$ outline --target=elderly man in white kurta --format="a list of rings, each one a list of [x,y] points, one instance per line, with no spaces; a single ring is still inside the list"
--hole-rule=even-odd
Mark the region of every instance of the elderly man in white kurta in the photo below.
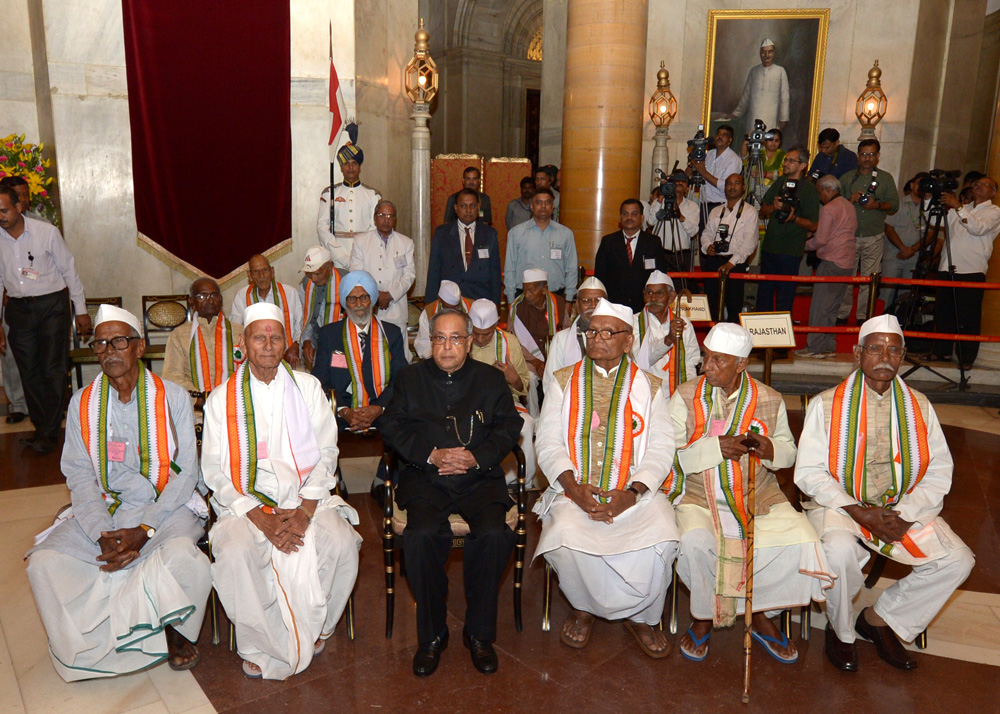
[[[668,395],[673,393],[676,376],[680,372],[680,382],[685,382],[697,376],[697,367],[701,360],[701,351],[692,323],[687,318],[674,314],[672,305],[675,296],[673,280],[666,274],[656,269],[649,277],[643,292],[644,310],[635,315],[633,323],[633,357],[641,368],[664,379]],[[678,341],[676,334],[678,327],[681,333]]]
[[[738,324],[718,323],[705,338],[704,376],[680,385],[668,404],[678,446],[674,469],[664,488],[673,502],[682,533],[677,572],[690,591],[693,623],[681,640],[681,655],[693,661],[703,661],[708,654],[710,634],[714,626],[730,626],[744,610],[747,578],[745,553],[748,521],[749,457],[748,438],[756,444],[753,576],[753,637],[777,661],[791,665],[799,658],[794,646],[765,614],[823,599],[822,588],[830,579],[819,540],[805,516],[791,506],[779,487],[773,471],[793,465],[796,451],[781,394],[749,376],[746,369],[753,342],[750,333]]]
[[[557,371],[546,393],[536,441],[539,465],[552,483],[533,509],[542,519],[542,533],[534,555],[543,555],[558,575],[560,587],[573,609],[562,628],[560,638],[568,647],[581,648],[587,645],[595,616],[611,620],[623,620],[645,654],[656,659],[669,655],[671,647],[662,630],[653,627],[661,618],[679,536],[670,502],[659,490],[669,471],[674,452],[674,440],[660,378],[644,373],[630,358],[632,310],[602,299],[592,316],[588,333],[587,357],[576,365]]]
[[[248,359],[223,386],[213,391],[205,406],[202,470],[219,518],[209,534],[214,556],[211,575],[219,598],[236,629],[237,646],[246,676],[281,680],[304,670],[323,649],[345,607],[356,580],[361,539],[347,521],[357,524],[357,514],[339,497],[331,496],[337,459],[337,429],[331,408],[317,379],[306,373],[292,371],[281,359],[284,337],[280,309],[260,302],[247,309],[242,344]]]
[[[98,313],[92,347],[103,372],[70,400],[66,422],[66,437],[60,466],[72,496],[72,508],[60,514],[56,525],[35,538],[37,545],[29,554],[27,573],[49,641],[49,651],[55,669],[66,682],[137,672],[167,660],[171,669],[191,669],[200,658],[196,645],[211,584],[208,559],[197,547],[209,510],[195,490],[198,480],[192,406],[184,389],[155,376],[139,361],[145,350],[140,321],[130,312],[103,304]]]
[[[897,374],[906,351],[902,333],[895,315],[882,315],[864,322],[854,354],[860,368],[834,389],[827,390],[811,401],[805,417],[795,471],[795,484],[813,500],[805,505],[838,580],[827,594],[826,654],[833,664],[844,671],[857,671],[856,634],[874,642],[879,656],[897,668],[913,670],[918,664],[896,638],[911,642],[924,630],[966,578],[974,564],[974,554],[939,515],[952,482],[953,460],[935,412],[925,395],[910,388]],[[914,566],[911,573],[886,589],[875,603],[855,618],[853,601],[865,581],[861,569],[870,557],[870,551],[883,554],[896,561]]]
[[[764,38],[760,47],[761,64],[754,66],[749,70],[741,98],[731,117],[746,117],[748,130],[752,128],[754,119],[760,119],[768,129],[775,128],[784,128],[789,120],[789,87],[787,75],[784,67],[774,64],[775,48],[773,40]]]
[[[582,360],[584,356],[586,345],[585,331],[589,326],[591,317],[600,299],[607,298],[607,290],[602,281],[591,275],[579,286],[577,305],[579,313],[570,326],[556,332],[551,339],[542,379],[543,392],[547,388],[555,372],[564,367],[573,365]]]
[[[415,279],[414,244],[410,238],[396,231],[396,209],[393,202],[383,199],[376,204],[374,218],[375,229],[356,236],[351,251],[351,271],[364,270],[375,278],[379,290],[377,304],[372,306],[376,315],[383,321],[398,325],[403,336],[403,346],[408,363],[411,359],[407,329],[409,313],[407,295]]]

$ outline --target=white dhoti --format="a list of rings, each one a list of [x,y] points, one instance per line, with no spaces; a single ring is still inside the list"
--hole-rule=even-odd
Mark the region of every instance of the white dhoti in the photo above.
[[[797,512],[788,502],[772,506],[769,515],[754,518],[753,591],[753,612],[766,612],[807,605],[813,600],[825,600],[824,589],[830,587],[833,577],[819,540],[804,514]],[[714,620],[718,547],[710,512],[701,506],[681,503],[675,509],[682,532],[677,572],[691,593],[690,604],[692,617],[702,620]],[[736,604],[736,614],[744,612],[745,599],[739,598]]]
[[[903,641],[911,642],[925,630],[953,593],[966,579],[975,563],[975,558],[972,552],[941,517],[933,520],[933,530],[940,549],[935,548],[938,557],[912,564],[912,572],[885,590],[874,605],[874,609]],[[837,580],[827,594],[827,619],[841,642],[850,643],[856,641],[853,601],[863,586],[865,577],[862,571],[872,552],[860,541],[852,520],[836,511],[824,508],[817,508],[807,511],[810,522],[821,535],[823,549]]]
[[[525,462],[525,470],[526,488],[531,489],[534,485],[534,479],[537,469],[537,464],[534,447],[534,427],[535,421],[530,414],[518,405],[518,414],[522,417],[523,423],[518,444],[523,451]],[[505,478],[508,485],[516,485],[517,477],[517,463],[513,455],[509,455],[501,462],[505,472]]]
[[[341,499],[334,497],[321,503],[298,551],[290,554],[278,552],[260,530],[244,517],[223,515],[210,532],[213,555],[212,576],[219,598],[235,628],[239,656],[259,666],[265,679],[284,679],[305,669],[311,662],[315,642],[331,635],[345,608],[357,576],[361,538],[349,524],[348,519],[356,523],[358,514]]]
[[[98,562],[91,564],[67,554],[43,547],[30,554],[27,572],[38,610],[48,635],[50,655],[55,669],[66,682],[131,673],[156,665],[169,657],[163,626],[170,625],[190,642],[198,639],[211,582],[208,559],[189,538],[173,538],[158,546],[134,566],[111,573],[100,571]]]
[[[669,500],[661,493],[646,496],[635,506],[626,510],[610,524],[595,521],[563,494],[549,489],[533,509],[541,516],[543,526],[535,557],[542,555],[558,574],[560,587],[573,608],[610,620],[628,619],[653,626],[660,621],[671,576],[672,564],[677,552],[679,535]]]

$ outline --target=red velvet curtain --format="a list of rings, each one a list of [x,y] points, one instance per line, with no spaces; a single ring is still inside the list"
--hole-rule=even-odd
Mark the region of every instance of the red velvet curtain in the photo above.
[[[139,231],[176,256],[212,276],[220,278],[247,261],[249,257],[291,237],[290,22],[288,2],[247,2],[243,0],[123,0],[125,46],[131,131],[136,217]]]

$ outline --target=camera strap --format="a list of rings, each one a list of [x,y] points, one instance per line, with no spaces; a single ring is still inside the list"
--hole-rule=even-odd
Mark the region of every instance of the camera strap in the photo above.
[[[740,204],[736,213],[736,218],[730,226],[731,231],[735,232],[735,229],[739,221],[744,207],[746,203],[744,199],[740,199]],[[723,225],[722,217],[720,214],[720,225]],[[725,209],[725,204],[723,204],[724,208],[723,213]]]

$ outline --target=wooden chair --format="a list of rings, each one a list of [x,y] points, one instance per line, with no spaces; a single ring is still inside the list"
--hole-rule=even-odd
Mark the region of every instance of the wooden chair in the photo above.
[[[187,294],[157,296],[142,296],[143,336],[147,344],[144,360],[152,360],[163,359],[165,348],[164,344],[151,344],[150,334],[168,334],[191,317]]]
[[[383,542],[386,590],[386,638],[392,638],[394,620],[395,552],[401,546],[406,526],[406,512],[395,505],[393,479],[397,472],[396,454],[387,447],[381,459],[386,468]],[[512,451],[517,461],[517,482],[516,505],[507,512],[506,524],[516,533],[513,603],[516,632],[523,632],[521,599],[526,543],[526,515],[527,511],[525,461],[521,448],[515,444]],[[469,531],[469,525],[458,515],[451,515],[450,520],[453,535],[452,548],[462,548]],[[400,554],[400,574],[405,578],[405,562]]]
[[[71,369],[75,370],[76,376],[77,388],[83,388],[82,364],[98,364],[98,359],[88,345],[84,345],[80,335],[76,332],[75,321],[72,327],[72,341],[73,347],[70,352]],[[96,315],[101,305],[108,304],[121,308],[123,304],[122,297],[110,297],[90,298],[86,299],[86,307],[92,323],[96,322]]]

